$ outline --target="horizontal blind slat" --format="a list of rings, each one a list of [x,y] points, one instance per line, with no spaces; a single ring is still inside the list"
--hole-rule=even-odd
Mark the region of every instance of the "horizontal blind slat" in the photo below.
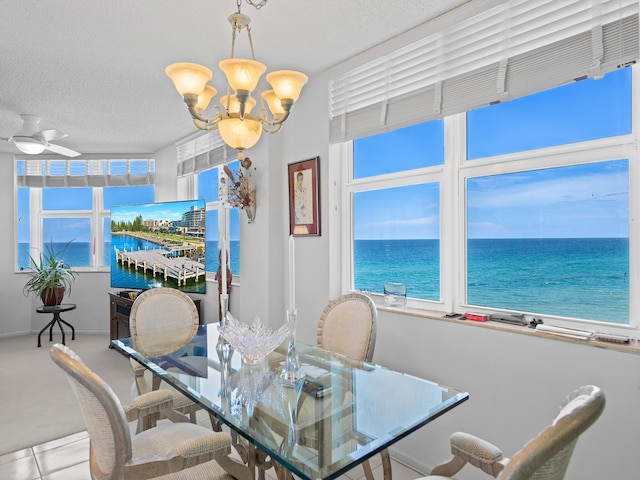
[[[64,187],[68,188],[93,187],[97,186],[102,187],[126,185],[153,185],[155,163],[153,159],[117,159],[89,160],[76,158],[63,160],[55,159],[20,159],[16,160],[24,165],[23,174],[19,173],[16,178],[17,186],[36,188],[45,188]]]
[[[207,132],[195,138],[177,145],[176,148],[178,161],[177,170],[178,177],[182,177],[209,169],[221,164],[229,162],[237,157],[235,150],[225,144],[220,135],[219,131],[216,129]]]

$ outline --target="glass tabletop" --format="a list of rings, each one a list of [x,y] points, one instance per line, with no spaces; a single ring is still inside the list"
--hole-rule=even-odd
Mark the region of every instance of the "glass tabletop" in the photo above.
[[[126,338],[111,341],[115,348],[139,362],[169,384],[185,394],[294,474],[308,480],[333,479],[468,399],[468,393],[372,364],[356,362],[337,354],[297,342],[297,350],[305,375],[304,380],[292,385],[279,378],[286,352],[286,341],[258,365],[246,365],[236,351],[228,361],[217,353],[218,323],[199,326],[195,336],[180,342],[182,346],[171,352],[170,341],[164,342],[163,349],[157,347],[161,339]],[[145,346],[152,344],[155,348],[145,355]],[[178,333],[173,338],[182,336]]]

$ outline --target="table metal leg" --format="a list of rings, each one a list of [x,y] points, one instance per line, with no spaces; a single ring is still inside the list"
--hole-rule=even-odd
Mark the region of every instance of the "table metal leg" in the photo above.
[[[72,334],[72,340],[75,340],[75,331],[74,327],[63,319],[62,318],[58,318],[58,320],[66,325],[70,328],[71,328]],[[62,326],[61,327],[62,329]]]
[[[41,347],[41,336],[43,332],[49,328],[50,332],[50,342],[51,340],[51,330],[55,321],[55,319],[53,319],[39,332],[38,337],[38,347]]]
[[[41,336],[43,332],[49,329],[49,341],[52,342],[53,340],[53,336],[52,331],[56,323],[57,323],[60,329],[62,337],[62,344],[65,345],[65,332],[62,324],[64,324],[71,328],[72,334],[72,340],[75,340],[75,330],[73,326],[61,318],[59,313],[54,313],[54,318],[39,332],[38,337],[38,347],[41,347]]]
[[[65,345],[65,332],[61,323],[60,324],[60,319],[59,314],[55,314],[56,320],[55,320],[57,323],[60,329],[62,337],[62,344]],[[51,337],[50,340],[51,341],[52,341]]]

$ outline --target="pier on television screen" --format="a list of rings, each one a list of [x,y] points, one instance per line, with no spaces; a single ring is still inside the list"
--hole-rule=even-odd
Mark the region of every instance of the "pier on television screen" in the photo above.
[[[170,202],[115,206],[111,208],[111,263],[110,284],[112,288],[145,290],[156,287],[167,287],[176,288],[187,293],[206,293],[206,267],[205,256],[206,234],[205,225],[206,209],[204,200]]]

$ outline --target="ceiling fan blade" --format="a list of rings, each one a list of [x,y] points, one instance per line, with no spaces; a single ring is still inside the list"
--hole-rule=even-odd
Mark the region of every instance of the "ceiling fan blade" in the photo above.
[[[48,129],[50,130],[45,130],[38,132],[34,134],[34,138],[42,138],[46,142],[57,140],[67,137],[68,135],[53,129]]]
[[[45,146],[46,149],[58,154],[60,154],[69,157],[75,157],[81,155],[81,153],[75,151],[65,147],[53,144],[47,143]]]
[[[0,140],[5,141],[11,141],[11,138],[0,137]]]

